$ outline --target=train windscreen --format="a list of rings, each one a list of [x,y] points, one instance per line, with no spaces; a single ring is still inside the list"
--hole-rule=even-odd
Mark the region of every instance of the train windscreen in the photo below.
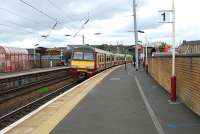
[[[74,60],[82,60],[83,58],[83,52],[74,52],[73,57]]]
[[[84,60],[94,60],[94,54],[89,52],[84,52]]]
[[[90,52],[83,52],[85,53],[81,52],[75,51],[77,52],[74,52],[73,56],[73,60],[94,60],[94,54]]]

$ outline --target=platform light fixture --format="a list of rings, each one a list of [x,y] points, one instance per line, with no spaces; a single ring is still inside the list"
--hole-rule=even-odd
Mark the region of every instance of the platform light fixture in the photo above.
[[[34,64],[36,64],[36,47],[40,45],[39,44],[35,44],[34,47]]]
[[[145,47],[146,49],[145,54],[146,52],[145,56],[146,54],[145,59],[145,68],[147,74],[148,72],[148,49],[147,51],[148,47],[147,48],[148,44],[148,40],[146,32],[142,31],[143,30],[138,30],[138,33],[141,33],[145,35]],[[144,47],[143,49],[143,56],[144,54]],[[143,60],[143,62],[144,62],[144,61]]]

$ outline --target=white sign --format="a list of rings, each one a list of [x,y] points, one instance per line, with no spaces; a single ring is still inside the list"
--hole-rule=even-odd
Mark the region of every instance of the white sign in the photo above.
[[[160,10],[159,13],[160,19],[160,23],[172,23],[172,15],[173,11],[171,10]]]

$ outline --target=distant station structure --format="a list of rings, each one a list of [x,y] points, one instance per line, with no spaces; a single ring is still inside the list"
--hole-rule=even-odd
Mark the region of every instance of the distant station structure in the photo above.
[[[34,49],[15,48],[13,47],[6,47],[2,45],[0,47],[0,73],[7,73],[18,72],[32,69],[33,68],[46,68],[50,67],[63,66],[70,62],[69,61],[71,54],[72,53],[68,51],[66,47],[52,48],[47,48],[39,47],[34,50]]]
[[[28,49],[30,55],[31,67],[32,68],[39,68],[37,67],[42,68],[51,67],[60,66],[68,63],[68,60],[71,54],[70,51],[69,53],[66,47],[53,48],[49,48],[39,47],[37,48],[36,49],[34,54],[34,49]],[[35,55],[35,59],[34,57]]]
[[[29,65],[30,61],[28,51],[26,49],[18,48],[6,47],[0,46],[0,72],[15,72],[20,71],[27,70],[29,69]]]
[[[184,40],[182,44],[180,45],[178,49],[181,54],[195,54],[200,53],[200,40],[192,41],[188,41]]]

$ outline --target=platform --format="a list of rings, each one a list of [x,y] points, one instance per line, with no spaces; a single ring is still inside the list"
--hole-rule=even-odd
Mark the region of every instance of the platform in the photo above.
[[[32,69],[25,71],[16,72],[10,73],[0,73],[0,79],[4,79],[17,77],[27,75],[39,73],[46,72],[47,72],[63,69],[68,68],[70,67],[62,66],[58,66],[60,67],[45,68],[38,68]]]
[[[127,71],[124,70],[124,66],[118,69],[113,72],[108,76],[100,83],[82,100],[80,104],[73,109],[71,113],[62,120],[50,134],[199,134],[200,130],[200,118],[189,110],[182,104],[178,103],[175,104],[168,102],[169,96],[159,85],[143,72],[135,72],[130,65]]]
[[[166,91],[155,82],[149,75],[145,74],[143,70],[136,72],[130,64],[126,71],[123,66],[114,68],[106,71],[94,77],[75,87],[68,92],[58,97],[42,107],[34,113],[32,113],[17,123],[10,126],[1,132],[20,134],[22,133],[26,134],[33,133],[37,134],[41,133],[62,134],[199,134],[200,130],[200,117],[192,112],[182,104],[178,102],[176,103],[172,103],[168,101],[169,97]]]

